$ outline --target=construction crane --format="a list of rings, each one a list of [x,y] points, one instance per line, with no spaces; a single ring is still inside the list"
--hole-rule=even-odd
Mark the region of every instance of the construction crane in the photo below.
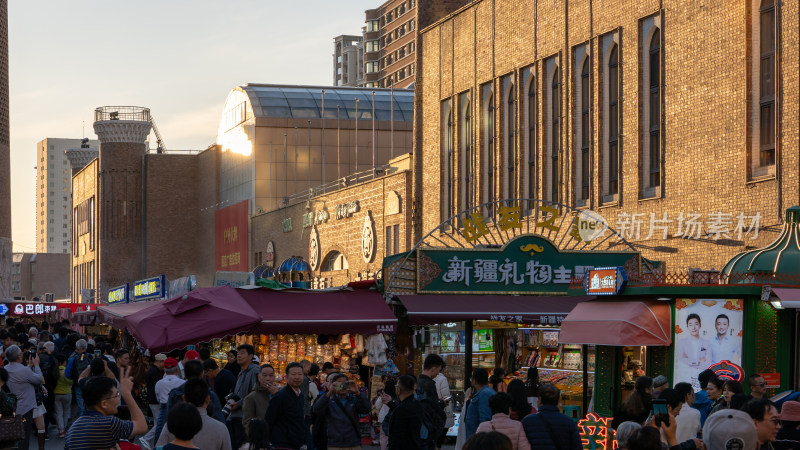
[[[160,154],[166,152],[166,148],[163,140],[156,125],[155,121],[152,115],[150,115],[150,121],[152,128],[154,134],[157,140],[157,146],[156,153]]]

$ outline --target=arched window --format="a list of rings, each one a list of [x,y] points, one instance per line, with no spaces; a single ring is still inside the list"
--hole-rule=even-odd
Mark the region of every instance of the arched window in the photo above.
[[[495,111],[493,94],[490,94],[487,100],[486,128],[487,138],[487,162],[486,166],[487,188],[487,197],[486,202],[491,202],[496,200],[495,178],[496,152],[495,145]],[[494,214],[493,204],[489,209],[490,214]]]
[[[590,68],[589,57],[585,58],[581,72],[581,174],[581,191],[580,199],[585,200],[589,198],[590,178],[591,169],[590,164],[590,81],[589,72]]]
[[[464,188],[464,204],[461,209],[465,209],[474,206],[474,157],[472,150],[471,105],[470,98],[468,92],[461,95],[461,112],[460,116],[461,120],[460,128],[461,140],[461,156],[462,160],[461,169],[463,172]]]
[[[527,192],[528,198],[532,199],[537,198],[535,178],[536,146],[536,87],[535,78],[532,77],[528,86],[528,187]]]
[[[516,134],[515,93],[514,85],[512,83],[508,90],[507,106],[506,147],[507,150],[505,163],[507,164],[508,187],[507,198],[517,198],[516,179],[516,174],[515,170],[516,166]]]
[[[345,270],[349,268],[349,265],[347,260],[343,254],[339,252],[334,250],[327,255],[321,265],[320,272],[326,272],[340,270]]]
[[[661,110],[660,96],[661,98],[660,85],[660,33],[657,27],[652,35],[649,46],[649,164],[649,187],[655,187],[660,186],[661,172],[660,124]]]
[[[618,143],[619,129],[619,97],[618,58],[618,51],[616,45],[612,45],[608,62],[608,153],[608,195],[614,195],[618,194],[619,186],[619,147]]]
[[[560,132],[560,97],[559,71],[556,67],[552,76],[551,91],[551,121],[550,125],[551,127],[550,146],[551,150],[550,155],[551,162],[550,185],[550,199],[557,202],[559,198],[559,186],[560,178],[559,174]]]
[[[762,0],[760,11],[760,60],[759,101],[760,111],[759,115],[760,125],[759,132],[760,136],[759,149],[759,166],[763,167],[775,164],[775,64],[775,11],[774,0]]]

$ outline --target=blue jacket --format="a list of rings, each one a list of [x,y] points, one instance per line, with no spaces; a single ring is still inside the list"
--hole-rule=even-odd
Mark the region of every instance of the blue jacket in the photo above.
[[[537,414],[531,414],[525,417],[522,421],[523,428],[530,443],[532,448],[539,450],[582,450],[581,440],[575,422],[567,415],[560,413],[557,406],[547,405],[543,405],[539,409]],[[552,434],[546,425],[544,421],[549,423]],[[554,439],[558,441],[558,446],[555,445]]]
[[[465,430],[467,439],[475,433],[480,423],[491,420],[492,416],[491,408],[489,406],[489,398],[497,393],[489,385],[485,386],[472,397],[464,419]]]
[[[701,426],[703,426],[708,415],[710,411],[713,402],[709,399],[706,390],[702,390],[695,393],[695,403],[691,406],[700,412],[700,418]]]

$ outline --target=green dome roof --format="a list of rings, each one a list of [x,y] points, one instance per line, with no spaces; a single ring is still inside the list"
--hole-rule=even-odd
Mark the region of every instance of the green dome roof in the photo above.
[[[738,275],[750,274],[761,275],[746,281],[751,282],[755,281],[763,284],[775,283],[783,284],[781,275],[800,275],[800,239],[798,235],[798,225],[800,221],[800,206],[794,206],[786,210],[786,221],[779,237],[772,243],[764,248],[747,251],[734,256],[725,266],[722,270],[722,280],[728,280],[731,274],[735,277],[728,282],[737,283],[745,280],[736,279]]]

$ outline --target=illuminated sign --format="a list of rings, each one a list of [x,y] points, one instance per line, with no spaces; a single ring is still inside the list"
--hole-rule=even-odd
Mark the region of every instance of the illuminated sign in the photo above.
[[[129,285],[127,282],[126,284],[115,288],[110,289],[108,293],[108,304],[124,303],[128,303],[129,300],[128,295],[129,289]]]
[[[709,367],[717,376],[720,380],[732,380],[740,382],[744,379],[744,369],[741,367],[726,360],[724,360]]]
[[[609,442],[609,432],[611,435],[612,448],[618,448],[617,442],[614,438],[614,431],[610,426],[613,419],[602,417],[593,412],[578,421],[577,425],[581,442],[581,447],[585,450],[606,450]]]
[[[625,271],[620,267],[608,267],[604,268],[596,268],[588,271],[588,275],[584,275],[583,282],[586,293],[590,295],[616,295],[622,292],[627,282],[627,277]]]
[[[165,275],[160,275],[160,276],[138,281],[133,284],[133,301],[139,301],[153,299],[163,298],[165,293]]]
[[[59,309],[69,308],[73,312],[88,311],[92,310],[94,305],[77,303],[59,303],[31,302],[29,303],[18,303],[0,304],[0,306],[5,306],[5,308],[0,308],[0,310],[5,309],[7,314],[11,314],[21,316],[46,315]]]

